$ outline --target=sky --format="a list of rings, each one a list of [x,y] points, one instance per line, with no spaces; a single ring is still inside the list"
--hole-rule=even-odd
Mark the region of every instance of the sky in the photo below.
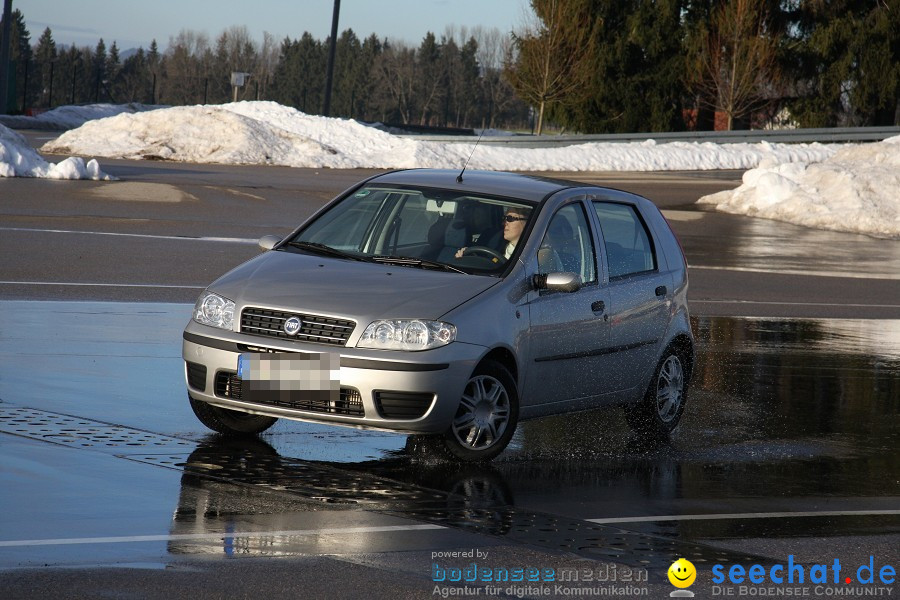
[[[470,157],[470,169],[526,171],[637,171],[746,169],[741,186],[698,200],[721,211],[785,221],[809,227],[859,233],[900,240],[900,207],[895,190],[900,189],[900,136],[871,144],[725,144],[645,141],[638,143],[592,143],[552,148],[519,148],[481,144],[474,153],[472,143],[433,142],[398,136],[352,120],[309,115],[273,102],[241,102],[233,104],[160,108],[136,105],[62,106],[35,117],[5,117],[1,120],[30,119],[74,127],[42,147],[42,151],[66,158],[57,164],[47,163],[20,135],[0,124],[0,177],[24,176],[63,179],[106,179],[101,163],[79,157],[161,159],[199,163],[276,165],[313,168],[459,168]],[[34,122],[18,124],[34,129]]]
[[[108,48],[115,40],[120,51],[139,47],[148,48],[154,38],[162,51],[167,47],[169,39],[183,29],[206,33],[212,41],[223,31],[234,25],[245,25],[255,41],[262,42],[263,32],[268,32],[281,42],[286,36],[296,40],[307,30],[317,39],[324,40],[330,33],[334,4],[333,0],[135,0],[13,0],[13,7],[24,14],[32,42],[36,42],[45,28],[49,26],[57,44],[95,47],[101,37]],[[362,39],[375,32],[379,37],[402,40],[416,46],[429,30],[439,37],[448,26],[497,28],[505,32],[523,24],[528,6],[528,0],[341,0],[340,5],[339,31],[350,28]]]

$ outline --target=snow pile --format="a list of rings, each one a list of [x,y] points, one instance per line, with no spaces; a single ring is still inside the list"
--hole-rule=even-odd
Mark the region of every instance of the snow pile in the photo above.
[[[78,179],[109,180],[114,179],[101,171],[96,160],[91,160],[86,164],[80,157],[70,157],[57,164],[48,163],[42,159],[20,134],[12,131],[0,124],[0,177],[31,177],[57,179]]]
[[[14,127],[22,129],[52,129],[65,130],[79,127],[89,121],[117,115],[123,113],[132,113],[153,110],[162,107],[157,105],[146,105],[138,103],[132,103],[120,105],[114,104],[101,103],[97,104],[74,106],[61,106],[34,116],[0,116],[0,123],[10,127]]]
[[[350,120],[308,115],[273,102],[242,102],[230,104],[168,108],[87,122],[82,127],[67,132],[41,149],[46,152],[89,154],[117,158],[154,158],[203,163],[260,164],[315,168],[460,168],[472,151],[474,140],[470,143],[444,143],[397,136]],[[727,145],[687,143],[658,144],[652,141],[640,143],[593,143],[557,148],[515,148],[480,145],[468,165],[474,169],[526,171],[631,171],[741,169],[755,168],[761,161],[789,162],[822,160],[834,154],[834,148],[818,144],[733,144]]]
[[[699,202],[713,204],[720,211],[779,220],[815,228],[866,234],[900,240],[900,135],[878,143],[845,147],[831,157],[820,162],[779,164],[765,160],[756,168],[745,172],[741,187],[701,198]]]

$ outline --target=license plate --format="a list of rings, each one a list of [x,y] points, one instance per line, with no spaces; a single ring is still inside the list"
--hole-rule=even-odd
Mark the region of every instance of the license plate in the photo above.
[[[244,353],[238,356],[237,372],[242,381],[243,393],[248,401],[273,401],[288,402],[299,399],[330,402],[340,400],[340,355],[336,353],[272,353],[266,354]]]

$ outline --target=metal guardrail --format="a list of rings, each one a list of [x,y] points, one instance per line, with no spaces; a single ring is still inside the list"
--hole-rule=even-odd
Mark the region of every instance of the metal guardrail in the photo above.
[[[616,143],[639,142],[653,140],[658,143],[685,142],[726,144],[733,143],[758,143],[763,141],[773,143],[838,143],[879,141],[900,135],[900,126],[879,127],[794,129],[767,130],[638,133],[630,134],[561,135],[537,135],[483,136],[480,144],[528,148],[557,147],[589,143]],[[424,135],[404,134],[417,140],[464,143],[474,143],[473,136]]]

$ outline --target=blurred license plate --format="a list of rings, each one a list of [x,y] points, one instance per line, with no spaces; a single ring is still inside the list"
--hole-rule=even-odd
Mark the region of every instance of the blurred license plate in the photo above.
[[[245,353],[238,356],[237,372],[242,381],[243,393],[247,400],[259,402],[292,402],[298,399],[310,401],[337,402],[340,396],[340,355],[336,353],[273,353],[265,354]]]

